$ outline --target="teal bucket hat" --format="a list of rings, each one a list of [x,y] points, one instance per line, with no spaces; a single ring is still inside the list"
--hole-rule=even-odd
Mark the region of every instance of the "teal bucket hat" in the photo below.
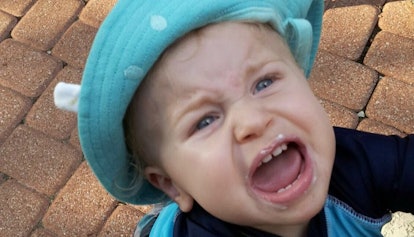
[[[237,21],[266,23],[273,27],[287,42],[294,57],[307,76],[309,76],[319,42],[323,9],[323,0],[226,0],[222,1],[212,0],[119,0],[100,27],[94,41],[85,66],[80,93],[78,111],[78,126],[81,145],[87,162],[105,189],[118,200],[133,204],[149,204],[167,201],[167,197],[144,179],[141,184],[131,187],[136,176],[124,138],[123,119],[131,99],[148,72],[166,48],[186,33],[209,24],[227,21]]]

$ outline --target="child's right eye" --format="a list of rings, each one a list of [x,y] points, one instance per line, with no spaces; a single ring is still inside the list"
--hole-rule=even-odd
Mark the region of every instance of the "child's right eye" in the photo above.
[[[204,129],[206,127],[212,124],[217,118],[217,116],[209,115],[210,116],[206,116],[201,119],[196,125],[195,129],[198,130]]]
[[[273,85],[274,80],[273,78],[266,76],[266,77],[260,80],[255,86],[254,92],[256,93],[261,91],[265,89],[271,85],[272,83]]]

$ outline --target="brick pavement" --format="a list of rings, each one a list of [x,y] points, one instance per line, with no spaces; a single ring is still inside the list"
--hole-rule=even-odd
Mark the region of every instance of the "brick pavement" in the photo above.
[[[116,0],[61,0],[57,1],[39,0],[0,1],[0,196],[0,236],[130,236],[136,223],[150,207],[137,207],[117,202],[102,189],[83,159],[76,129],[76,115],[56,109],[53,104],[52,93],[54,85],[59,81],[79,83],[85,61],[97,28],[114,4]],[[408,1],[362,0],[332,0],[327,2],[320,50],[310,82],[312,88],[329,114],[334,125],[381,133],[403,135],[414,132],[414,6]]]

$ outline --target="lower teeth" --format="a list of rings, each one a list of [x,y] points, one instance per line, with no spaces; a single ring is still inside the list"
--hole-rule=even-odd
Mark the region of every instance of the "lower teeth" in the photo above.
[[[290,184],[287,186],[278,190],[277,193],[281,193],[289,189],[294,185],[296,184],[301,175],[302,174],[299,174],[295,181],[291,184]]]
[[[287,190],[284,188],[282,188],[278,190],[277,193],[281,193]]]

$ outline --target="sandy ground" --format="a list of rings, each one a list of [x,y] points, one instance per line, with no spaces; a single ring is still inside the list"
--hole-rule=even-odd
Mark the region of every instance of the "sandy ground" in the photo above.
[[[407,213],[397,212],[393,214],[393,219],[387,224],[383,226],[382,232],[383,236],[388,237],[414,237],[414,215]]]

